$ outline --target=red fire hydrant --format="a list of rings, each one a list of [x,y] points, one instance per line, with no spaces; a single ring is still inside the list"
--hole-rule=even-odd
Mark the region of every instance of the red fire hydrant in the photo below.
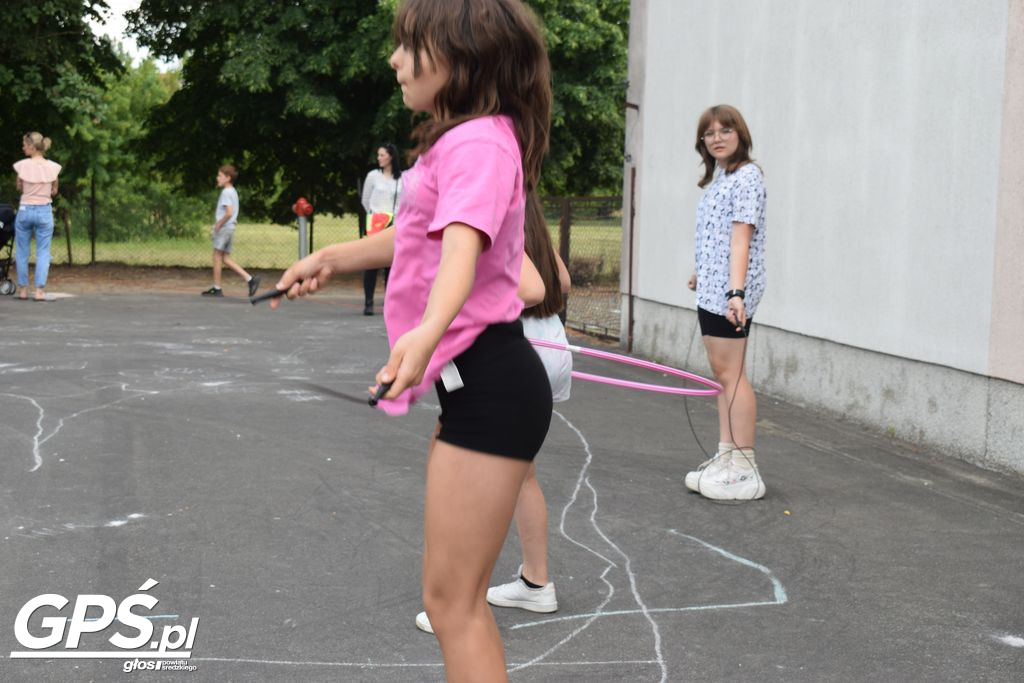
[[[308,254],[307,235],[307,218],[313,214],[314,208],[305,198],[300,196],[297,201],[293,204],[292,209],[298,218],[299,237],[298,252],[299,259],[303,258]]]
[[[297,201],[293,204],[292,209],[295,214],[300,217],[307,217],[313,215],[314,208],[305,198],[300,196]]]

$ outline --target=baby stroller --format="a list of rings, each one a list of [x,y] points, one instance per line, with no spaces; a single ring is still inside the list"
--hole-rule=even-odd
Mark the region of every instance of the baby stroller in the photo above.
[[[9,279],[8,274],[13,257],[15,212],[10,204],[0,204],[0,295],[13,295],[16,289],[15,283]]]

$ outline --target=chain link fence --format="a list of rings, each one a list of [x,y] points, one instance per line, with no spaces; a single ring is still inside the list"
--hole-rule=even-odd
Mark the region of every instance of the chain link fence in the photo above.
[[[552,234],[552,240],[569,269],[573,285],[568,301],[566,323],[573,329],[610,338],[618,338],[620,325],[619,277],[621,256],[622,214],[622,197],[549,197],[544,200],[545,212]],[[73,225],[68,213],[58,209],[55,213],[55,231],[51,251],[54,264],[112,263],[133,266],[170,266],[200,268],[210,268],[212,247],[208,236],[203,234],[190,238],[105,240],[102,230],[91,240],[89,225]],[[242,223],[236,227],[231,256],[247,270],[283,270],[298,257],[298,226]],[[334,216],[314,214],[310,228],[310,249],[314,250],[333,243],[359,239],[359,215]]]
[[[567,304],[566,325],[575,330],[614,339],[619,339],[621,298],[619,290],[622,230],[622,197],[549,197],[544,200],[546,218],[552,227],[552,238],[570,273],[572,285]]]
[[[72,225],[66,213],[57,209],[55,213],[55,230],[51,249],[53,264],[68,264],[113,263],[134,266],[165,266],[209,268],[211,264],[212,246],[208,227],[194,237],[120,240],[106,239],[101,229],[93,240],[88,225]],[[285,225],[240,223],[236,227],[232,243],[232,257],[246,269],[284,270],[298,257],[298,224]],[[311,249],[318,249],[333,243],[353,240],[359,237],[358,219],[356,215],[335,216],[327,215],[313,215],[309,231]]]

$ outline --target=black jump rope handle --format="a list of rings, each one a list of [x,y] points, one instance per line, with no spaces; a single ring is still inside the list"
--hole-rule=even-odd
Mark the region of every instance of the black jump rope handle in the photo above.
[[[392,386],[393,382],[387,382],[381,384],[378,388],[377,392],[367,400],[370,406],[376,406],[383,396],[389,391]]]
[[[250,297],[250,301],[253,306],[259,303],[270,299],[277,298],[286,294],[287,290],[272,289],[257,296]],[[392,382],[387,382],[380,385],[376,393],[368,399],[369,406],[376,406],[383,396],[389,391],[392,386]]]
[[[262,294],[250,297],[250,301],[253,306],[261,302],[271,299],[280,297],[286,294],[288,290],[282,290],[272,289]]]

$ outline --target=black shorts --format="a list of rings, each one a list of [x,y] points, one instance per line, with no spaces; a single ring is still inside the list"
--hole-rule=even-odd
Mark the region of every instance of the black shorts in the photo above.
[[[736,326],[732,323],[724,316],[714,314],[702,308],[698,307],[698,319],[702,336],[707,336],[725,338],[743,338],[748,336],[753,317],[748,316],[745,327],[742,331],[737,331]]]
[[[460,447],[491,454],[532,461],[544,442],[550,423],[552,411],[552,394],[546,371],[538,355],[524,336],[521,321],[489,325],[467,350],[455,358],[454,362],[464,386],[450,393],[439,379],[435,384],[441,408],[439,440]]]

